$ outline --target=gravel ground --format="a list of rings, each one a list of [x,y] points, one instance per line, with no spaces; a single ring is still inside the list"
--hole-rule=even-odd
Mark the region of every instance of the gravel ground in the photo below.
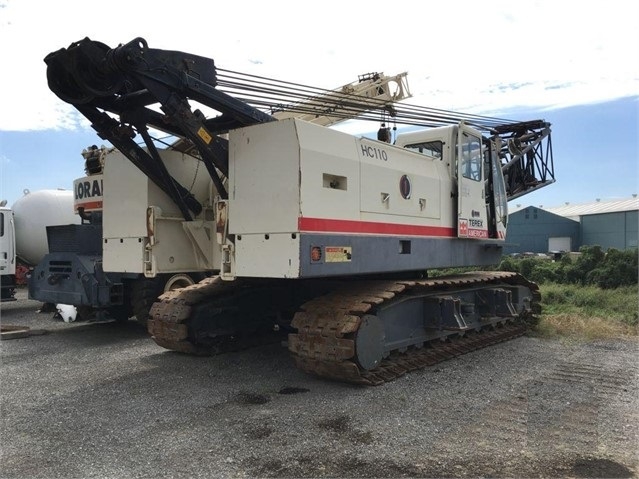
[[[36,310],[40,304],[26,299],[26,291],[20,291],[17,302],[1,304],[2,325],[24,325],[48,333],[1,342],[1,447],[0,476],[4,478],[263,477],[636,477],[639,472],[639,389],[636,341],[620,340],[582,344],[523,337],[444,362],[378,387],[358,387],[316,379],[295,369],[284,347],[275,345],[208,358],[191,357],[163,350],[154,344],[136,323],[64,323]]]

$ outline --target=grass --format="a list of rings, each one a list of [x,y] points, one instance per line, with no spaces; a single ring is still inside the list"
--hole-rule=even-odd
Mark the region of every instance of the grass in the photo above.
[[[582,286],[558,284],[544,284],[540,286],[542,298],[542,314],[539,322],[535,328],[535,332],[541,336],[548,337],[564,337],[569,339],[590,340],[624,337],[637,337],[639,332],[639,294],[636,286],[618,288],[614,289],[603,289],[593,286]]]

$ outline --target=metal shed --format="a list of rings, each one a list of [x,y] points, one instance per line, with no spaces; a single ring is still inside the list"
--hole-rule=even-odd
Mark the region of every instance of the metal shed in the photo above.
[[[572,251],[578,248],[580,233],[580,225],[578,221],[560,216],[534,206],[529,206],[509,215],[509,221],[504,254],[532,252],[533,253],[546,253],[550,251]]]
[[[543,209],[539,207],[530,206],[518,209],[509,215],[509,223],[504,254],[528,252],[543,253],[564,250],[577,251],[582,245],[598,245],[605,249],[614,248],[623,250],[638,247],[639,231],[639,198],[635,196],[626,199],[600,200],[591,203],[575,204],[567,203],[561,206]]]

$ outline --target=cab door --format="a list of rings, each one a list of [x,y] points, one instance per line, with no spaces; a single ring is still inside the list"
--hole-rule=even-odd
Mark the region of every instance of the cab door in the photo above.
[[[494,137],[488,143],[490,151],[485,155],[487,160],[485,167],[487,190],[486,188],[489,228],[489,237],[501,240],[505,240],[508,217],[508,208],[507,204],[508,200],[506,191],[504,178],[498,152],[502,149],[499,137]]]
[[[482,143],[482,137],[479,132],[462,124],[459,129],[457,151],[458,213],[458,238],[485,239],[489,237],[488,230],[488,223],[485,196],[485,178]]]

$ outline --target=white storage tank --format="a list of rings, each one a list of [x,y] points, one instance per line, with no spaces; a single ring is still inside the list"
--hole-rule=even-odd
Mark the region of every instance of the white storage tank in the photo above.
[[[32,192],[24,189],[24,195],[13,204],[12,209],[14,213],[16,244],[16,253],[19,258],[30,265],[37,265],[48,252],[48,246],[46,230],[46,226],[80,224],[82,219],[74,212],[74,198],[73,191],[61,189],[48,189]]]

